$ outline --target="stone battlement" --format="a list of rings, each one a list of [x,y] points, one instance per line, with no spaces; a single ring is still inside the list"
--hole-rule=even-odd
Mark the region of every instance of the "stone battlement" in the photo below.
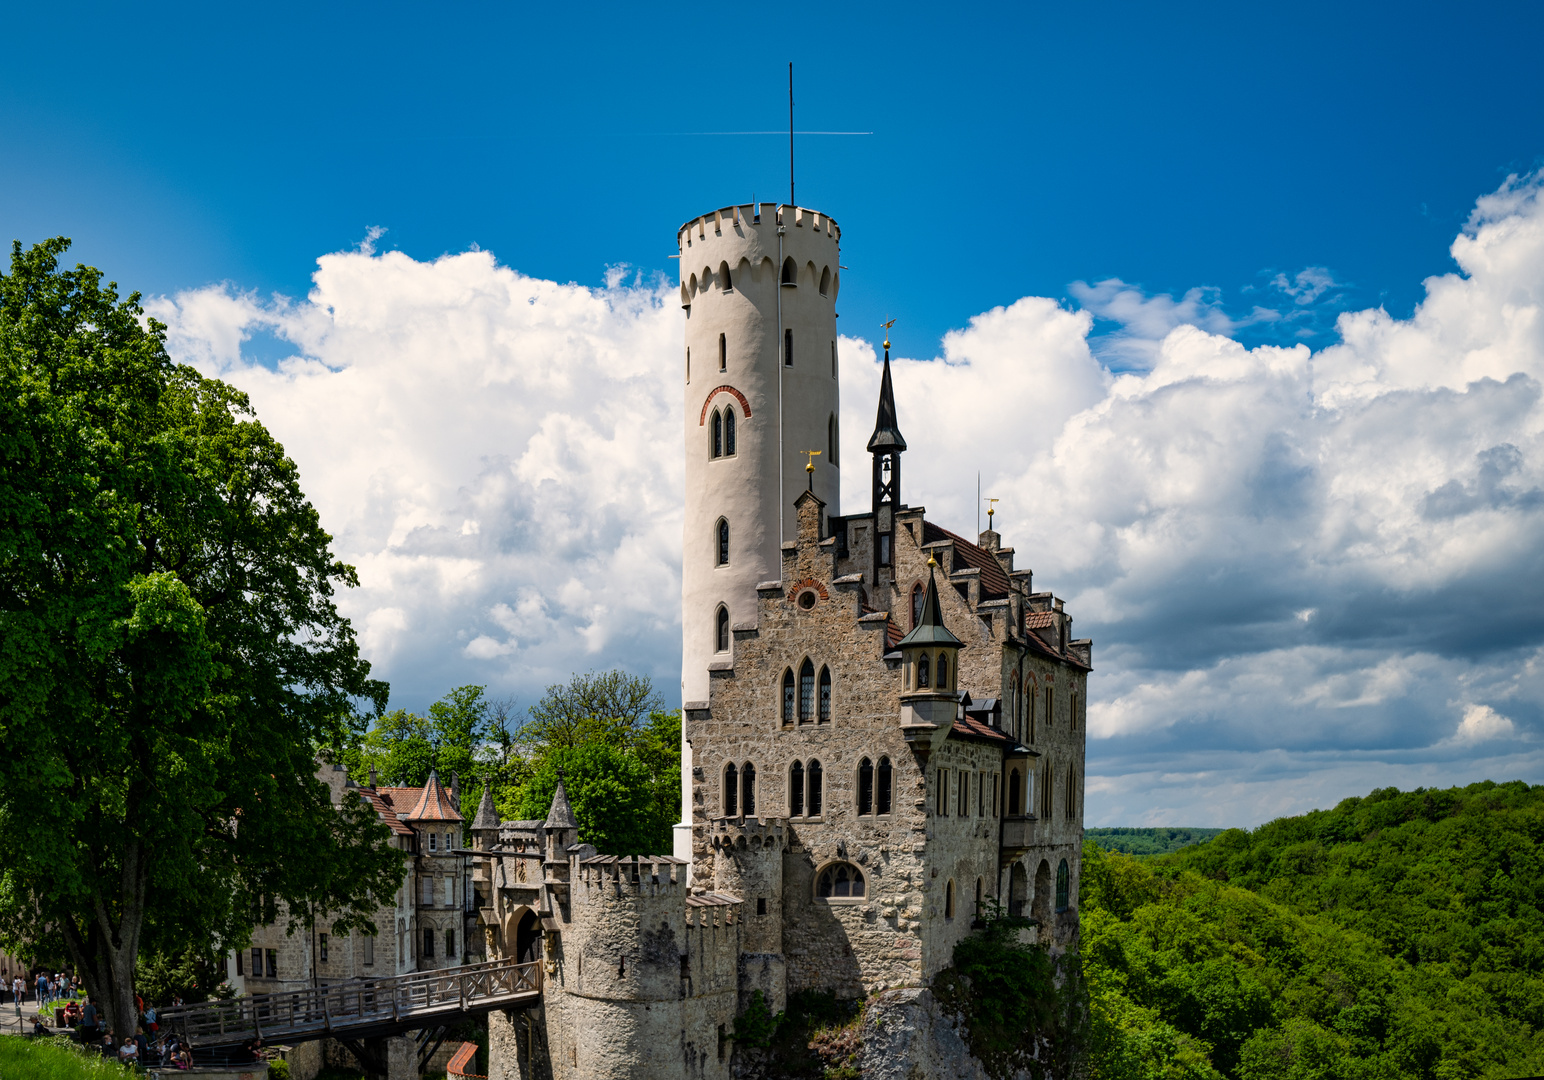
[[[577,885],[584,891],[586,898],[606,897],[617,898],[629,896],[646,897],[663,897],[674,893],[686,896],[689,863],[670,856],[595,856],[579,862]]]
[[[711,844],[716,849],[757,850],[781,850],[785,845],[785,821],[781,819],[735,818],[719,818],[711,821]]]
[[[812,233],[823,232],[835,242],[840,242],[840,228],[830,216],[811,209],[772,203],[730,205],[685,222],[678,230],[678,244],[683,253],[697,241],[705,240],[710,236],[722,236],[727,228],[731,233],[738,228],[759,228],[765,225],[781,225],[792,228],[808,228]]]

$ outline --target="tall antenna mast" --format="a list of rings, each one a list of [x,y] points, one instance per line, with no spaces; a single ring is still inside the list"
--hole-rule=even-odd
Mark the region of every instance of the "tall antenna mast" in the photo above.
[[[790,170],[790,193],[789,206],[796,206],[796,201],[794,195],[795,188],[794,183],[794,109],[793,86],[793,63],[789,61],[789,148]]]

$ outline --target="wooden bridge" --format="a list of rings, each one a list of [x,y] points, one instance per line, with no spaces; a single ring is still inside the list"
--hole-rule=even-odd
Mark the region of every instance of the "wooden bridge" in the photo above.
[[[494,1010],[527,1007],[540,1001],[542,974],[539,963],[495,962],[374,979],[357,979],[327,985],[163,1009],[157,1018],[162,1029],[179,1033],[197,1054],[238,1047],[257,1037],[268,1043],[290,1044],[329,1037],[348,1042],[420,1030],[442,1029],[465,1016]]]

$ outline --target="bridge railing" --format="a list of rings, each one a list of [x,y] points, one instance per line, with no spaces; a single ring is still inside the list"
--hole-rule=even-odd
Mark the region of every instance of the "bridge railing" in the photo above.
[[[240,1043],[256,1035],[266,1041],[327,1034],[411,1020],[420,1015],[457,1009],[464,1010],[519,995],[539,993],[542,984],[540,963],[495,962],[377,979],[363,979],[160,1010],[158,1018],[161,1028],[180,1033],[192,1046]]]

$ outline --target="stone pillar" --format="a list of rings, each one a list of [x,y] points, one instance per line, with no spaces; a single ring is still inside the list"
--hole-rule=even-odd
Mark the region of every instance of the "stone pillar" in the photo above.
[[[411,1037],[396,1036],[385,1039],[386,1080],[419,1080],[420,1076],[417,1059],[417,1045]]]

